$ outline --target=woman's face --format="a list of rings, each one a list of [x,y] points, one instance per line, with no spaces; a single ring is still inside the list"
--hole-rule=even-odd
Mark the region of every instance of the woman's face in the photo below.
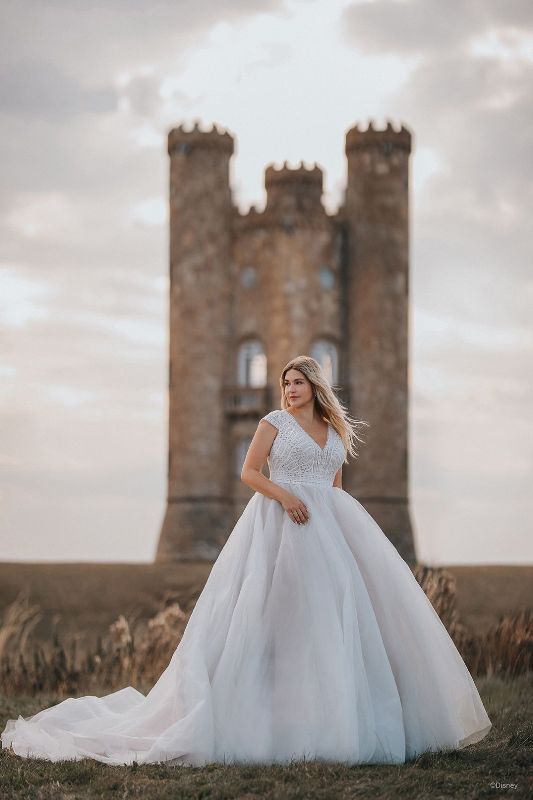
[[[312,385],[308,379],[297,369],[291,368],[286,372],[284,380],[284,387],[285,397],[289,407],[300,407],[313,400],[313,394]]]

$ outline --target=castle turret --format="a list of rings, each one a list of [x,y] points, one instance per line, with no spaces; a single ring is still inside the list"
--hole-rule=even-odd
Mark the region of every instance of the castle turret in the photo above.
[[[274,404],[279,405],[279,372],[293,354],[309,352],[315,339],[324,336],[338,339],[339,331],[337,281],[333,278],[334,286],[325,292],[320,281],[320,270],[327,266],[333,276],[335,251],[330,222],[321,201],[323,190],[323,171],[317,163],[307,167],[301,161],[298,167],[290,167],[286,161],[280,169],[271,164],[266,167],[264,177],[267,200],[266,207],[258,226],[264,226],[262,251],[258,255],[262,282],[264,314],[260,322],[263,339],[268,345],[268,373]]]
[[[278,169],[273,165],[269,165],[265,171],[265,187],[267,195],[267,211],[278,212],[292,212],[309,213],[318,212],[323,215],[323,207],[321,201],[323,189],[323,173],[320,167],[316,165],[309,169],[301,162],[299,167],[294,168],[288,167],[288,162],[284,162],[283,168]]]
[[[170,334],[168,494],[167,507],[156,556],[156,561],[200,559],[215,560],[231,528],[233,505],[229,497],[227,470],[222,459],[217,456],[227,448],[227,430],[222,393],[230,353],[231,253],[231,219],[233,211],[229,178],[229,162],[234,150],[234,137],[214,127],[205,132],[196,124],[193,129],[175,128],[168,134],[168,151],[170,158]]]
[[[406,561],[414,563],[415,557],[408,502],[408,361],[409,337],[408,312],[409,274],[409,216],[408,209],[409,157],[411,150],[411,133],[405,128],[396,131],[389,122],[385,130],[375,130],[371,122],[364,132],[357,125],[346,133],[346,149],[348,175],[344,206],[341,210],[348,232],[347,325],[349,393],[351,414],[368,421],[372,427],[365,430],[365,445],[360,467],[349,470],[348,490],[357,497],[386,533]]]

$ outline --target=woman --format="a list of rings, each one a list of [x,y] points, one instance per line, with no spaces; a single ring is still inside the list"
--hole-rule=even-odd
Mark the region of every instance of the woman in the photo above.
[[[218,556],[169,665],[146,697],[130,686],[103,697],[70,698],[27,719],[10,720],[2,735],[2,744],[21,756],[55,760],[89,758],[112,764],[164,762],[198,766],[213,762],[283,763],[302,758],[350,763],[402,763],[422,752],[462,748],[483,738],[492,726],[472,678],[435,610],[399,553],[360,503],[341,488],[342,465],[354,451],[362,422],[349,418],[315,360],[301,355],[284,366],[280,379],[282,409],[268,413],[259,423],[242,468],[242,480],[255,491]],[[266,459],[270,469],[270,479],[260,472]]]

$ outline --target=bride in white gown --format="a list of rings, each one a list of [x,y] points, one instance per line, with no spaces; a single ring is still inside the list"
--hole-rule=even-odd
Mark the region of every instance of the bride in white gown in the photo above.
[[[470,673],[435,610],[397,550],[359,502],[341,488],[342,465],[355,451],[359,422],[347,415],[315,359],[302,355],[287,364],[280,378],[282,410],[273,410],[260,421],[243,466],[242,480],[255,490],[220,553],[169,664],[147,696],[130,686],[102,697],[69,698],[26,719],[9,720],[2,734],[2,745],[19,755],[53,760],[90,758],[114,765],[161,762],[199,766],[212,762],[285,763],[303,758],[351,763],[402,763],[425,751],[459,749],[482,739],[492,726]],[[260,472],[266,458],[271,479]]]

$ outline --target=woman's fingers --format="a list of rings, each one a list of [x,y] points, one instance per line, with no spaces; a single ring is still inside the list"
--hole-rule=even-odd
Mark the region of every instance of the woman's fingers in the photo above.
[[[300,524],[307,522],[308,518],[308,514],[307,509],[303,503],[299,507],[297,506],[291,509],[291,515],[294,521]]]
[[[286,502],[283,502],[283,506],[292,521],[298,524],[303,524],[307,522],[309,518],[309,515],[306,504],[296,496],[293,495],[288,497]]]

